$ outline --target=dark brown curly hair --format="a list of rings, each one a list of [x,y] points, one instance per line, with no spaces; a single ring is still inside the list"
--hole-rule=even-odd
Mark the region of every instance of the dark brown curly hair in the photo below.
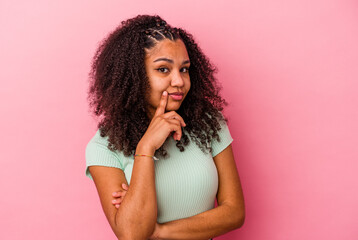
[[[182,151],[190,141],[188,137],[198,145],[203,152],[212,151],[210,142],[215,138],[220,141],[218,133],[220,129],[220,121],[228,121],[221,112],[227,103],[219,94],[221,89],[214,76],[216,69],[195,42],[193,36],[181,28],[170,27],[160,16],[138,15],[138,16],[121,22],[119,26],[102,41],[94,56],[90,73],[90,84],[88,94],[88,98],[91,111],[99,121],[98,128],[102,137],[108,136],[108,148],[113,151],[118,150],[123,152],[126,157],[134,154],[138,143],[146,131],[150,121],[148,114],[148,104],[145,98],[150,91],[148,79],[145,68],[145,49],[150,49],[159,41],[165,38],[172,40],[181,39],[185,44],[191,64],[189,71],[191,87],[187,95],[177,113],[183,118],[187,125],[184,130],[181,140],[176,142],[176,146]],[[155,152],[160,156],[166,156],[165,144]]]

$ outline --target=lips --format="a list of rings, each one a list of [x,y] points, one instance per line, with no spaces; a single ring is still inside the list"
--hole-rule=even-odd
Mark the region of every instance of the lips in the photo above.
[[[169,95],[184,95],[184,93],[182,92],[171,92],[173,93],[169,93]]]
[[[182,100],[184,93],[182,92],[173,92],[168,94],[170,95],[169,96],[174,100]]]

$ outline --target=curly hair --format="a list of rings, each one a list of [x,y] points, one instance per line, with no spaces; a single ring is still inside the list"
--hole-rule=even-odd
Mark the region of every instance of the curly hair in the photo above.
[[[185,45],[191,62],[189,73],[191,84],[190,90],[177,112],[183,118],[187,125],[183,131],[181,140],[175,144],[182,152],[190,142],[189,138],[198,145],[203,152],[212,151],[211,142],[214,138],[220,141],[218,132],[221,128],[220,121],[228,121],[221,112],[227,103],[220,95],[221,88],[213,74],[217,71],[196,43],[192,35],[181,28],[170,27],[160,16],[139,15],[123,22],[100,43],[92,62],[91,70],[89,74],[90,82],[88,97],[90,108],[98,120],[98,128],[102,137],[108,136],[108,148],[113,151],[118,150],[123,152],[126,157],[134,154],[138,143],[146,131],[150,121],[148,114],[148,102],[141,96],[146,96],[151,91],[145,68],[145,49],[150,49],[159,41],[165,38],[172,40],[181,39]],[[156,155],[163,156],[168,156],[164,144],[156,151]]]

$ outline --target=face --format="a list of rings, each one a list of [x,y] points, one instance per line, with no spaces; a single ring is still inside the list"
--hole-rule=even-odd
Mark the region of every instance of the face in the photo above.
[[[189,57],[185,46],[182,40],[178,39],[174,41],[166,39],[160,41],[151,49],[146,49],[145,65],[150,87],[150,91],[149,96],[146,97],[149,104],[149,111],[152,118],[159,104],[163,91],[167,91],[169,93],[167,102],[166,111],[175,111],[179,109],[187,94],[189,92],[190,86],[189,68],[190,64]]]

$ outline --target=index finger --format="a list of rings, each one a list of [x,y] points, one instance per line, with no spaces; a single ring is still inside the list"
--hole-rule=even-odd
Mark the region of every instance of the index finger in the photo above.
[[[155,116],[157,116],[165,113],[165,109],[167,104],[167,98],[168,94],[167,91],[164,91],[162,94],[159,104],[154,115]]]

